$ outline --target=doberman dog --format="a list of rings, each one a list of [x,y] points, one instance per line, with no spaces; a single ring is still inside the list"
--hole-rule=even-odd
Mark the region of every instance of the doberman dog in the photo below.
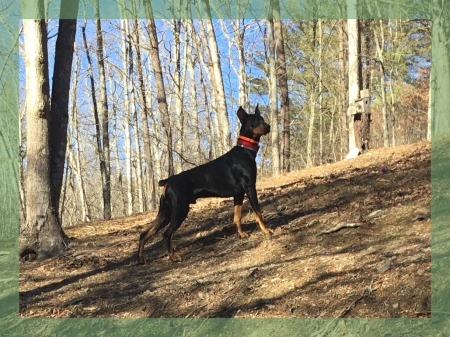
[[[241,214],[244,195],[247,195],[259,226],[264,233],[269,234],[274,232],[265,226],[262,218],[255,187],[257,171],[255,159],[258,151],[260,137],[270,132],[270,125],[265,123],[257,106],[254,114],[248,114],[241,106],[236,113],[242,125],[237,145],[225,154],[210,162],[172,176],[166,179],[159,181],[159,185],[163,187],[163,193],[160,199],[159,211],[155,220],[140,235],[138,253],[138,264],[145,264],[144,247],[149,238],[164,227],[169,225],[163,235],[169,258],[173,261],[181,261],[181,257],[174,252],[171,240],[174,233],[186,218],[189,211],[189,204],[194,204],[198,198],[217,197],[234,197],[234,219],[239,235],[243,238],[248,235],[241,229]]]

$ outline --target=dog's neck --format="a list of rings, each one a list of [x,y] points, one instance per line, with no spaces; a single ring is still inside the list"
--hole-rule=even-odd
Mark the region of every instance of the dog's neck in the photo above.
[[[259,149],[259,145],[258,147],[259,142],[251,138],[250,138],[240,135],[238,138],[237,145],[242,147],[247,148],[251,150],[257,152]]]

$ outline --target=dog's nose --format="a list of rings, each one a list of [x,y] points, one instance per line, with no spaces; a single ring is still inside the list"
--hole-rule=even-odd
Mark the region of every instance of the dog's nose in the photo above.
[[[269,133],[270,131],[270,126],[271,125],[267,124],[266,123],[265,128],[266,133]]]

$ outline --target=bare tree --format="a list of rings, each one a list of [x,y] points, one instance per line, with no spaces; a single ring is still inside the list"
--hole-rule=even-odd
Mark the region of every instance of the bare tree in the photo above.
[[[74,46],[76,31],[76,18],[78,11],[78,1],[62,0],[61,3],[58,36],[56,40],[51,99],[51,112],[49,140],[50,144],[51,180],[53,185],[52,192],[52,202],[59,218],[59,203],[64,173],[64,165],[66,156],[67,138],[67,132],[69,117],[68,109],[69,105],[70,77],[74,51]],[[71,18],[67,19],[68,14]]]
[[[147,28],[150,44],[150,55],[155,78],[159,114],[162,119],[162,121],[167,143],[168,165],[168,172],[169,176],[174,175],[173,147],[172,130],[169,114],[165,90],[161,64],[159,57],[159,51],[157,31],[154,19],[153,18],[153,9],[150,1],[146,1],[145,4],[147,15]]]
[[[131,63],[129,55],[129,50],[130,46],[127,38],[129,34],[128,29],[128,20],[121,19],[121,26],[123,37],[122,44],[123,71],[122,76],[124,91],[124,101],[125,105],[124,109],[125,119],[124,117],[125,149],[125,167],[126,183],[127,211],[127,215],[131,215],[133,212],[133,208],[134,200],[132,190],[132,149],[131,134],[130,130],[131,126],[131,121],[130,100],[130,82],[128,74],[130,73],[128,67]]]
[[[318,68],[319,66],[318,77],[318,94],[319,122],[319,165],[322,165],[323,161],[323,94],[322,92],[323,88],[323,84],[322,82],[323,78],[322,71],[323,65],[322,61],[323,53],[323,39],[322,20],[319,18],[317,28],[319,32],[318,45],[319,43]]]
[[[339,103],[340,129],[340,136],[341,160],[348,151],[349,142],[348,121],[347,111],[348,105],[348,51],[347,49],[348,41],[346,25],[346,20],[339,20],[339,62],[340,66],[339,87],[339,97],[340,105]]]
[[[384,62],[383,51],[385,39],[384,32],[383,23],[381,19],[379,20],[380,36],[379,38],[378,35],[375,25],[374,25],[373,29],[375,40],[377,55],[377,62],[379,66],[380,74],[381,93],[382,103],[382,119],[383,141],[384,147],[388,147],[389,145],[387,118],[387,105],[386,92],[385,75],[386,77]]]
[[[194,29],[193,25],[192,20],[185,20],[187,35],[190,39],[186,41],[187,71],[191,85],[188,94],[190,98],[192,106],[192,113],[195,114],[191,117],[193,122],[192,126],[194,133],[194,145],[193,147],[197,160],[200,160],[201,149],[200,142],[199,118],[198,113],[197,91],[195,70],[196,60],[197,59],[194,53],[193,43]]]
[[[97,56],[99,75],[100,110],[101,118],[101,135],[102,141],[100,169],[101,169],[102,183],[103,207],[103,211],[104,219],[111,219],[111,189],[110,166],[109,126],[109,116],[107,96],[104,55],[104,50],[103,33],[100,19],[95,19],[96,27],[97,49]]]
[[[211,11],[209,3],[209,0],[202,0],[206,14],[208,19],[204,20],[204,25],[205,23],[208,39],[208,49],[209,47],[213,73],[212,72],[213,77],[211,78],[215,97],[215,109],[219,123],[219,127],[221,148],[219,154],[222,154],[229,150],[231,145],[230,136],[230,127],[228,119],[227,108],[224,89],[222,71],[220,65],[220,56],[214,29],[211,18]]]
[[[280,111],[281,121],[281,169],[283,173],[290,172],[290,119],[288,81],[286,65],[286,58],[284,46],[284,42],[282,22],[280,15],[279,0],[273,0],[274,35],[276,55],[277,73],[278,85],[280,96],[280,103],[281,107]]]
[[[45,19],[24,19],[23,23],[24,41],[24,58],[26,70],[26,98],[27,136],[26,198],[26,220],[21,227],[20,249],[22,257],[36,255],[39,260],[61,254],[65,248],[65,236],[58,220],[55,205],[53,204],[51,176],[50,143],[50,94],[49,89],[48,66],[47,35]],[[23,4],[35,17],[44,17],[44,0]]]
[[[269,70],[269,76],[268,80],[269,86],[269,99],[270,105],[272,130],[271,133],[272,147],[271,145],[272,155],[272,174],[275,176],[281,173],[280,161],[279,142],[279,134],[278,130],[279,118],[278,114],[277,85],[276,58],[275,48],[274,29],[274,20],[269,18],[268,23],[268,28]]]
[[[140,41],[140,27],[136,18],[133,25],[133,33],[134,45],[136,53],[136,63],[138,81],[140,98],[142,102],[142,109],[141,113],[142,123],[142,129],[141,134],[143,135],[144,151],[144,160],[146,164],[147,172],[146,176],[147,180],[146,195],[150,197],[149,203],[152,208],[156,207],[156,190],[154,174],[153,156],[150,141],[150,131],[148,122],[149,116],[149,104],[146,91],[146,87],[144,81],[143,68]]]
[[[358,19],[348,19],[348,81],[349,85],[348,98],[348,106],[350,106],[354,101],[358,99],[359,95],[359,66],[358,43]],[[356,147],[356,142],[354,130],[354,123],[353,116],[348,116],[349,120],[349,151]],[[348,11],[356,11],[356,8],[349,8]],[[353,3],[349,5],[354,5]]]
[[[77,101],[77,92],[79,73],[80,63],[80,59],[77,54],[77,60],[75,64],[74,77],[71,101],[72,103],[70,111],[70,123],[72,131],[73,136],[73,140],[76,150],[72,157],[73,165],[73,169],[75,173],[75,178],[77,182],[79,198],[79,203],[81,206],[81,221],[90,221],[90,213],[89,208],[86,201],[86,196],[84,180],[82,172],[81,163],[81,159],[80,157],[82,152],[81,150],[79,133],[78,116],[77,112],[78,112],[76,103]],[[74,150],[70,149],[68,150],[71,152]]]

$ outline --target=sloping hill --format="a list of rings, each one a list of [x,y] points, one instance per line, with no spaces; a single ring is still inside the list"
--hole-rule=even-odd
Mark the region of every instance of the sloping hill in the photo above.
[[[20,263],[20,310],[23,317],[331,317],[430,317],[430,144],[426,141],[402,147],[374,150],[355,159],[303,170],[259,182],[259,198],[267,225],[276,231],[271,238],[265,237],[257,227],[247,201],[244,205],[243,229],[251,235],[245,239],[239,239],[232,221],[232,201],[225,199],[204,199],[193,206],[188,218],[174,236],[174,242],[183,259],[181,263],[172,263],[167,259],[160,234],[153,237],[146,246],[147,265],[136,266],[136,252],[139,233],[155,214],[143,214],[125,218],[81,224],[67,230],[68,235],[76,238],[65,256],[40,262]],[[384,165],[387,172],[379,172]]]

